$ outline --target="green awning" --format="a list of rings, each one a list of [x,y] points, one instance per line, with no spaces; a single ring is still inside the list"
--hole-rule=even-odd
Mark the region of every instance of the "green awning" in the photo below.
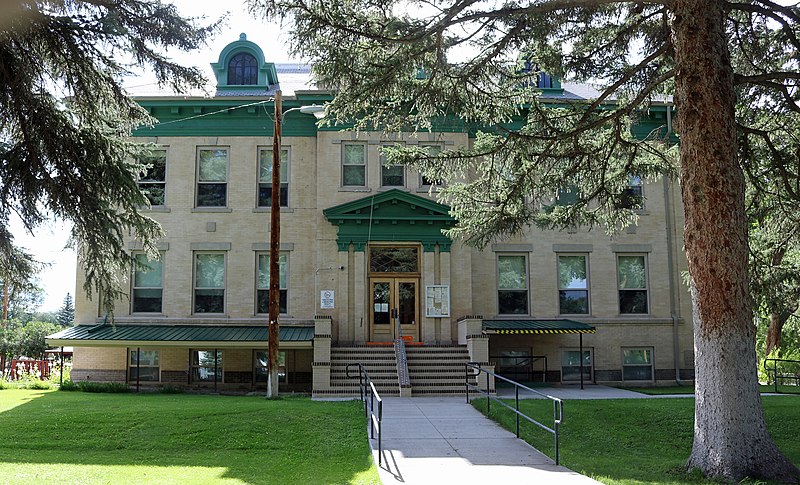
[[[267,325],[257,326],[227,325],[121,325],[102,324],[98,325],[81,325],[69,328],[47,337],[46,341],[49,346],[135,346],[184,347],[243,348],[266,348],[268,339],[268,329]],[[282,325],[280,329],[280,348],[311,348],[314,335],[314,326]]]
[[[549,320],[533,319],[518,319],[516,320],[483,320],[483,324],[482,328],[485,334],[582,334],[595,333],[597,328],[584,323],[566,319],[553,319]]]

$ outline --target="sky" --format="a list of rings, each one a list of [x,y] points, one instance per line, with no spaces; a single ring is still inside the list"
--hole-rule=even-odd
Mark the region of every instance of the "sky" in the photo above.
[[[210,63],[216,61],[221,50],[229,43],[239,39],[240,33],[245,33],[248,39],[262,47],[269,62],[300,62],[288,56],[287,36],[281,34],[281,27],[277,24],[254,19],[247,11],[243,0],[229,0],[224,2],[203,0],[177,0],[173,2],[185,17],[206,17],[205,23],[211,22],[228,13],[228,18],[217,34],[210,40],[207,47],[198,52],[169,52],[170,57],[184,65],[201,67],[207,78],[213,79]],[[76,277],[77,257],[75,251],[66,247],[69,239],[71,224],[54,220],[42,225],[32,234],[28,233],[19,221],[11,220],[11,228],[16,244],[27,249],[40,261],[49,264],[39,275],[39,284],[44,288],[46,295],[40,311],[55,311],[62,306],[66,294],[76,295]],[[125,80],[124,84],[132,94],[142,95],[157,92],[152,75],[146,74]]]

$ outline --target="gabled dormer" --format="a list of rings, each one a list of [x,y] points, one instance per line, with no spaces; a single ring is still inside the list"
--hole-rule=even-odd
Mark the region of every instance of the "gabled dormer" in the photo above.
[[[242,33],[238,41],[232,42],[225,47],[220,54],[218,62],[211,63],[217,82],[216,96],[264,96],[274,94],[276,90],[280,89],[277,73],[274,63],[266,62],[263,52],[257,44],[247,40],[246,34]]]

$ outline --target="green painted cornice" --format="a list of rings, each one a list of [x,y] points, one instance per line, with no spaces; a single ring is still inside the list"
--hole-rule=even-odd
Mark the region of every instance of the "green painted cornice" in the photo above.
[[[437,244],[441,252],[449,252],[452,241],[441,232],[452,227],[457,222],[450,214],[450,207],[420,196],[397,189],[393,189],[322,210],[324,215],[330,223],[338,227],[337,244],[339,251],[348,251],[351,243],[356,251],[363,252],[368,242],[373,241],[408,242],[421,242],[425,252],[433,252]]]

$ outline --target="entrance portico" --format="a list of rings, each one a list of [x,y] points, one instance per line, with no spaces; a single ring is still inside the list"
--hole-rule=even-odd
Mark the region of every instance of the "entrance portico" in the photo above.
[[[394,189],[326,209],[324,215],[330,223],[337,226],[337,246],[343,266],[351,268],[345,281],[340,281],[339,292],[349,302],[338,311],[339,340],[386,342],[402,336],[408,340],[420,342],[452,341],[449,300],[451,240],[441,232],[455,224],[447,206],[404,191]]]

